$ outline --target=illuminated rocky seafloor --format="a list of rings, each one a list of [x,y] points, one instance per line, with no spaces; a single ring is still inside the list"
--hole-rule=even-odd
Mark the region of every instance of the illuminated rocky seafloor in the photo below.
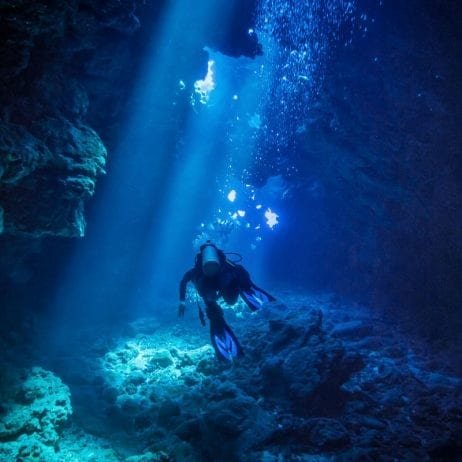
[[[50,356],[31,346],[6,358],[2,367],[1,386],[7,397],[2,405],[0,419],[0,460],[75,461],[197,461],[228,460],[257,461],[418,460],[455,460],[461,449],[462,411],[461,380],[456,377],[456,366],[409,335],[410,326],[398,326],[379,314],[372,315],[366,307],[345,305],[331,295],[310,296],[292,291],[278,293],[280,300],[251,315],[241,304],[236,310],[226,309],[226,316],[244,346],[245,356],[231,364],[216,361],[209,342],[207,329],[200,326],[193,304],[183,322],[173,319],[173,312],[161,318],[141,318],[107,328],[76,329]],[[30,367],[19,370],[7,366],[18,362],[18,354]],[[45,326],[37,327],[35,334],[44,335]]]

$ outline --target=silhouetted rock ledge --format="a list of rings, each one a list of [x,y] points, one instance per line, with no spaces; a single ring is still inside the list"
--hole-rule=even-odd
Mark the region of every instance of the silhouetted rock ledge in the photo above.
[[[99,12],[94,9],[87,10],[84,2],[34,2],[0,1],[2,41],[0,47],[1,66],[0,73],[1,88],[0,99],[2,110],[0,116],[0,205],[3,211],[0,232],[9,235],[34,237],[51,236],[75,237],[83,235],[85,230],[84,203],[93,194],[97,177],[104,172],[106,149],[101,139],[87,122],[90,90],[84,83],[84,75],[78,75],[73,67],[79,60],[79,54],[86,50],[91,55],[101,40],[98,35],[110,29],[117,30],[123,21],[126,27],[133,14],[133,2],[105,2],[105,21],[97,20]],[[107,70],[99,75],[109,84],[111,77]],[[130,33],[130,28],[125,27],[124,34]],[[101,54],[105,54],[105,48],[101,48]]]
[[[85,228],[84,201],[94,194],[96,177],[104,172],[106,149],[97,134],[90,128],[82,124],[73,124],[66,118],[49,118],[35,124],[30,131],[16,124],[1,124],[0,129],[0,150],[3,154],[0,161],[1,196],[6,198],[3,202],[3,232],[11,234],[22,234],[38,237],[45,235],[66,236],[83,236]]]
[[[131,112],[130,97],[138,76],[138,69],[166,6],[163,1],[125,0],[107,0],[96,2],[87,0],[65,1],[44,1],[0,0],[0,140],[0,208],[3,212],[3,222],[0,215],[0,234],[31,237],[53,236],[76,237],[83,236],[85,229],[84,206],[86,200],[93,195],[97,177],[104,172],[107,145],[109,151],[116,144],[124,127],[126,112]],[[179,71],[182,77],[199,78],[207,67],[207,55],[202,49],[206,44],[236,55],[246,54],[253,55],[261,51],[256,38],[247,33],[252,18],[254,2],[240,0],[236,6],[236,30],[224,32],[218,20],[216,27],[197,35],[197,63],[187,63]],[[176,88],[177,80],[172,76],[172,85]]]

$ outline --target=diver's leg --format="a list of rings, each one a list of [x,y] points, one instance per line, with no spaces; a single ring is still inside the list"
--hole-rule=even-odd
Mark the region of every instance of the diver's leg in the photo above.
[[[233,305],[237,302],[239,295],[239,289],[236,285],[235,287],[230,287],[224,288],[221,292],[221,294],[223,298],[228,305]]]
[[[219,290],[221,295],[225,301],[229,305],[234,305],[237,301],[239,294],[239,280],[236,273],[233,267],[233,270],[225,271],[221,276],[219,282]]]
[[[222,308],[220,307],[216,301],[208,300],[204,299],[204,301],[206,305],[206,313],[211,325],[214,323],[220,325],[223,321],[224,323],[224,316]]]
[[[243,354],[242,348],[232,330],[225,321],[222,308],[214,301],[205,300],[206,306],[206,312],[210,322],[210,330],[211,342],[216,354],[217,358],[221,360],[230,360]]]

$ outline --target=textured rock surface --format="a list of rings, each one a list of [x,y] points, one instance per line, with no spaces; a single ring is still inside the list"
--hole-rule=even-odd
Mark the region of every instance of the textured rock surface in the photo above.
[[[292,227],[284,249],[272,249],[275,259],[282,258],[289,252],[294,254],[305,253],[311,258],[296,264],[301,283],[308,280],[316,287],[324,286],[376,306],[395,307],[397,316],[405,310],[428,335],[437,338],[451,334],[456,337],[461,327],[461,319],[454,307],[461,305],[460,277],[462,270],[462,248],[459,231],[462,227],[461,152],[462,88],[460,78],[460,55],[462,47],[460,24],[462,13],[456,1],[411,1],[398,5],[388,1],[371,13],[374,19],[364,39],[358,36],[350,47],[338,47],[326,69],[323,89],[299,133],[294,133],[297,148],[288,152],[299,169],[292,197],[285,205],[298,222],[299,210],[309,210],[309,232],[303,227]],[[285,268],[277,276],[283,279]],[[292,213],[293,201],[297,208]]]
[[[58,448],[62,428],[72,413],[69,388],[57,377],[50,372],[38,367],[20,372],[13,372],[9,370],[3,370],[0,377],[0,390],[2,398],[0,417],[0,460],[35,460],[39,461],[54,460],[55,452]]]
[[[2,104],[0,127],[0,203],[4,211],[4,232],[13,235],[26,234],[36,238],[44,235],[83,236],[85,226],[83,211],[84,201],[93,194],[96,179],[104,170],[106,150],[99,136],[88,125],[86,121],[89,104],[89,92],[72,69],[85,49],[91,53],[98,44],[97,31],[112,28],[113,24],[98,24],[95,10],[84,22],[80,16],[86,8],[84,2],[17,2],[1,1],[1,31],[7,39],[0,47],[2,59],[0,100]],[[117,14],[130,16],[133,6],[127,4]],[[103,77],[110,81],[111,76],[107,72]]]
[[[60,236],[82,236],[85,229],[83,210],[84,200],[93,194],[97,177],[104,172],[106,150],[100,135],[111,148],[118,140],[122,115],[129,110],[129,94],[137,80],[139,61],[150,42],[165,2],[147,2],[135,0],[107,0],[96,3],[84,0],[44,2],[31,2],[1,0],[0,5],[0,29],[5,40],[0,44],[1,70],[0,113],[0,205],[4,211],[4,225],[0,230],[8,234],[27,234],[34,237],[45,235]],[[206,55],[202,51],[204,42],[235,54],[259,52],[256,37],[249,37],[245,28],[250,20],[251,7],[241,2],[236,8],[240,15],[239,30],[225,31],[218,27],[212,28],[197,38],[198,64],[202,69],[206,64]]]
[[[1,324],[20,323],[23,310],[46,308],[50,304],[45,295],[52,292],[61,257],[65,259],[77,243],[65,238],[83,236],[86,227],[85,208],[105,167],[107,150],[110,158],[126,129],[127,121],[139,102],[134,88],[145,74],[145,57],[151,53],[160,22],[171,5],[166,1],[122,0],[105,0],[97,3],[85,0],[27,2],[20,0],[0,0],[0,105],[0,282],[4,320]],[[218,21],[207,28],[197,28],[201,8],[192,8],[187,18],[183,37],[179,36],[175,45],[178,55],[175,65],[167,73],[162,90],[165,94],[174,95],[178,92],[178,80],[183,79],[190,84],[204,75],[207,67],[207,55],[203,50],[204,44],[237,56],[244,54],[251,56],[259,52],[257,38],[246,33],[252,22],[253,1],[239,0],[229,5],[231,17],[237,17],[230,28],[223,28]],[[156,118],[169,120],[161,129],[165,138],[177,139],[178,129],[190,105],[184,91],[181,110],[173,109],[170,101],[152,107],[153,117],[144,124],[157,124]],[[128,147],[119,150],[121,156],[126,157]],[[27,300],[26,292],[33,295]]]
[[[131,454],[155,453],[158,458],[160,450],[176,461],[217,460],[281,460],[380,460],[387,457],[425,461],[440,457],[455,460],[462,452],[457,436],[462,430],[462,411],[461,380],[449,359],[401,333],[396,325],[360,306],[341,305],[330,297],[311,297],[290,292],[279,295],[288,304],[268,306],[255,315],[226,309],[226,317],[244,346],[246,356],[232,365],[215,361],[206,330],[195,319],[178,324],[166,319],[139,319],[129,325],[87,331],[66,337],[66,350],[52,360],[51,367],[59,372],[72,389],[76,421],[88,432],[105,436],[109,442],[136,441],[138,446],[130,449]]]

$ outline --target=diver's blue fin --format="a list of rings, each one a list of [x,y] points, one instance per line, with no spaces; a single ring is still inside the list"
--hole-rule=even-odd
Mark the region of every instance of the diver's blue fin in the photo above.
[[[265,303],[277,300],[272,296],[272,295],[252,284],[248,289],[242,289],[240,294],[243,299],[247,304],[252,311],[255,311],[261,308]]]
[[[212,344],[219,359],[224,360],[232,361],[243,354],[242,348],[239,343],[236,337],[228,325],[225,323],[218,329],[213,327],[213,324],[211,327],[211,338]]]

